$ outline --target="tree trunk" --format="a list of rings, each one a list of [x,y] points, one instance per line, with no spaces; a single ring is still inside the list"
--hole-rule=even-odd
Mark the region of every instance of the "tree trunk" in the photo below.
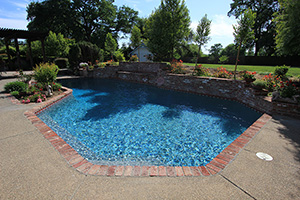
[[[234,80],[236,80],[236,74],[238,62],[240,51],[242,43],[241,41],[238,48],[238,51],[235,65],[234,76]]]
[[[195,68],[197,66],[200,52],[201,48],[201,45],[199,45],[199,47],[196,60],[195,64]]]

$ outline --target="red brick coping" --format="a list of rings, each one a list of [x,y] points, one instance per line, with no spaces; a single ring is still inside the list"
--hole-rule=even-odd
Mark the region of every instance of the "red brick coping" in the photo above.
[[[138,177],[190,177],[209,176],[214,175],[222,171],[228,164],[232,162],[239,153],[252,139],[271,118],[269,114],[264,114],[255,122],[242,134],[209,163],[204,166],[196,166],[190,167],[184,166],[180,167],[178,166],[174,167],[170,166],[119,166],[97,165],[91,163],[80,155],[68,144],[41,120],[36,115],[55,103],[72,94],[72,90],[64,87],[65,92],[47,101],[42,103],[30,110],[25,112],[24,114],[62,156],[70,166],[74,168],[81,173],[88,175],[93,175],[121,177],[133,177],[131,176]]]

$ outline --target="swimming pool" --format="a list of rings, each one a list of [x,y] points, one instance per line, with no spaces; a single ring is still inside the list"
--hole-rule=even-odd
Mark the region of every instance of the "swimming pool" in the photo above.
[[[72,79],[60,81],[66,86],[73,89],[73,95],[65,99],[39,114],[40,118],[79,153],[88,160],[95,164],[115,165],[166,166],[198,166],[207,164],[251,125],[255,121],[262,115],[236,102],[180,92],[159,89],[155,87],[116,80],[98,79]]]

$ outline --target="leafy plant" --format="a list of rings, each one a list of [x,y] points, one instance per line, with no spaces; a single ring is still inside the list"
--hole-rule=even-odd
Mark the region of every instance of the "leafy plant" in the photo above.
[[[18,97],[19,95],[19,91],[12,91],[10,94],[13,96]]]
[[[59,70],[57,66],[58,65],[47,63],[43,63],[39,65],[37,65],[34,69],[34,77],[36,81],[41,83],[44,85],[49,85],[54,82],[56,81],[57,74]]]
[[[208,69],[204,67],[200,64],[201,65],[197,65],[194,70],[193,74],[196,76],[207,76],[209,72],[209,70]]]
[[[55,91],[59,91],[62,87],[62,85],[58,83],[52,83],[52,89]]]
[[[269,75],[265,75],[263,79],[265,82],[266,80],[266,87],[270,93],[271,92],[274,91],[274,90],[276,86],[280,81],[280,79],[276,76],[274,76],[270,73]]]
[[[266,88],[266,81],[260,80],[255,80],[253,83],[254,86],[262,88]]]
[[[273,85],[275,86],[275,90],[276,90],[281,94],[279,95],[285,98],[290,98],[297,93],[297,89],[298,90],[295,84],[294,83],[293,85],[291,80],[287,81],[280,81],[277,85]]]
[[[119,50],[117,50],[114,54],[115,57],[118,62],[124,61],[125,59],[124,54]]]
[[[24,92],[26,92],[28,85],[25,83],[21,81],[14,81],[16,82],[11,82],[6,84],[4,87],[5,91],[9,93],[14,91],[18,91],[19,93]]]
[[[225,64],[224,63],[228,62],[229,57],[225,55],[221,56],[219,59],[219,63]]]
[[[69,66],[69,62],[67,58],[56,58],[54,61],[54,63],[61,69],[70,67]]]
[[[274,75],[282,79],[282,78],[286,79],[286,75],[289,69],[289,67],[288,67],[284,65],[285,66],[281,66],[277,67],[276,68],[274,72]]]

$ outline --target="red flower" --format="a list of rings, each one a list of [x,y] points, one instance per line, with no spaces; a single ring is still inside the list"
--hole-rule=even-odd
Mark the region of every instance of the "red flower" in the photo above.
[[[276,87],[276,85],[273,85],[273,87]]]

